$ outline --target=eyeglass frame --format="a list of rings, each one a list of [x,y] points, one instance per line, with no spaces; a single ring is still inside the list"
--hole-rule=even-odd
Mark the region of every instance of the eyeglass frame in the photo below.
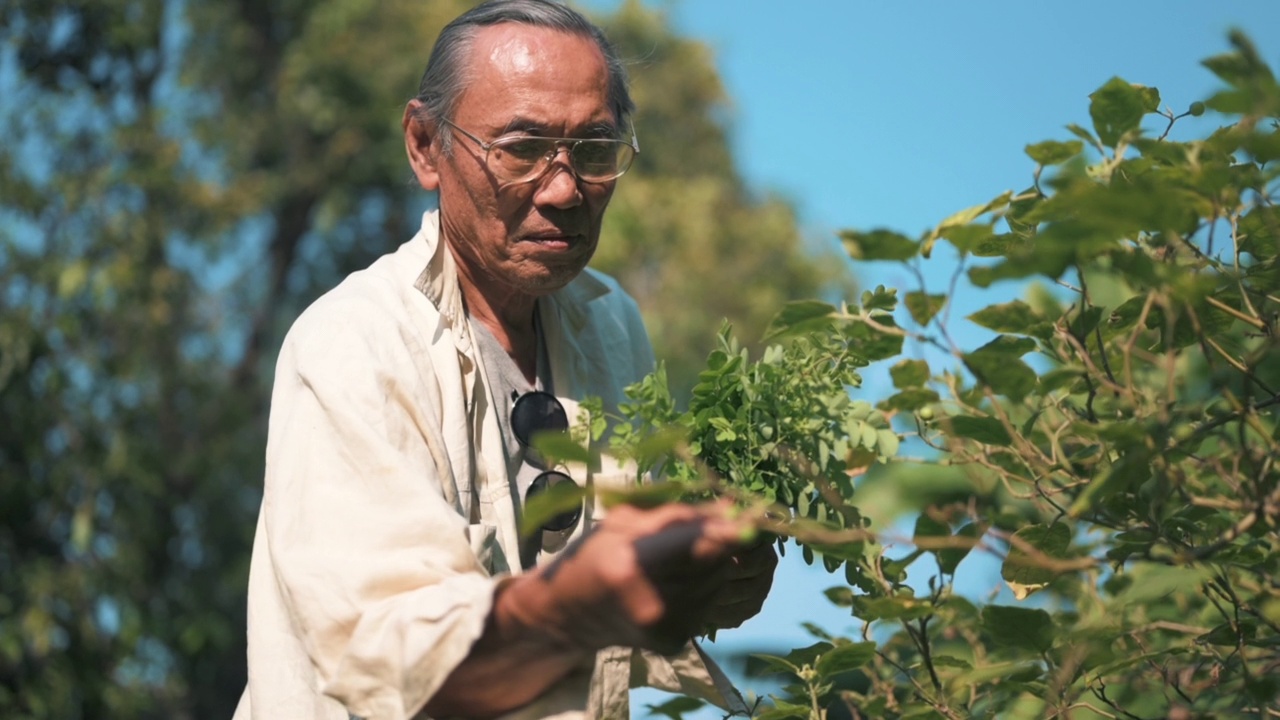
[[[505,182],[515,185],[534,182],[544,177],[552,166],[552,161],[559,151],[559,147],[566,147],[570,159],[568,166],[577,180],[592,184],[601,184],[614,181],[626,173],[634,162],[634,158],[640,154],[637,137],[633,125],[630,142],[614,138],[575,138],[504,135],[487,142],[447,118],[441,117],[440,121],[454,129],[477,144],[485,152],[483,164],[493,174],[492,167],[489,162],[489,155],[495,144],[507,138],[512,138],[549,141],[554,142],[557,148],[555,153],[541,156],[547,161],[541,171],[521,180],[508,180],[500,178]],[[582,142],[599,142],[601,141],[614,142],[630,146],[634,153],[626,168],[611,177],[603,179],[590,179],[582,176],[573,160],[573,151]]]

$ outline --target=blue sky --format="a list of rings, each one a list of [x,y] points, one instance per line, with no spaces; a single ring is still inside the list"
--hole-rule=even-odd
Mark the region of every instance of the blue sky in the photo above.
[[[1228,50],[1227,31],[1235,26],[1250,35],[1273,68],[1280,66],[1280,3],[1273,0],[1076,0],[1070,3],[985,0],[974,2],[775,0],[686,0],[648,3],[667,12],[679,32],[709,44],[733,105],[729,134],[741,172],[756,191],[778,193],[794,203],[809,234],[834,244],[836,229],[887,227],[915,235],[956,211],[1030,185],[1033,166],[1022,148],[1045,139],[1068,139],[1067,122],[1089,127],[1088,95],[1113,76],[1160,89],[1162,101],[1178,114],[1219,86],[1199,60]],[[820,591],[838,582],[819,569],[804,566],[796,554],[785,558],[764,612],[741,629],[722,634],[712,653],[760,644],[793,647],[811,642],[798,623],[808,619],[835,631],[855,632],[854,619],[826,603]],[[973,555],[957,574],[972,577],[968,592],[984,598],[1000,586],[996,563]],[[863,285],[908,286],[909,277],[892,267],[868,266],[854,269]],[[1001,284],[963,299],[970,308],[1014,298],[1022,287]],[[1221,123],[1210,115],[1195,122],[1180,120],[1173,138],[1198,136]],[[619,6],[620,0],[593,0],[579,4],[602,11]],[[929,275],[949,273],[948,258],[940,256]],[[636,718],[654,694],[636,695]]]

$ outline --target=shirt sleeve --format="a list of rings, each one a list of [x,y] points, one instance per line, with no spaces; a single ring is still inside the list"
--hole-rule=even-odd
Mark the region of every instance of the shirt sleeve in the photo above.
[[[292,624],[317,672],[317,686],[356,716],[399,719],[415,716],[481,636],[496,584],[477,559],[469,537],[473,529],[446,498],[444,483],[452,484],[441,428],[445,402],[463,402],[460,387],[451,397],[422,366],[427,351],[372,302],[322,302],[307,311],[291,331],[280,356],[272,399],[263,510],[275,579]]]

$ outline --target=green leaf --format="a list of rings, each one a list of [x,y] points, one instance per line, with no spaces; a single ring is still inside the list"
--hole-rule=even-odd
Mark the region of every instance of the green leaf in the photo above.
[[[1203,634],[1197,638],[1197,642],[1226,646],[1235,646],[1241,641],[1251,640],[1256,636],[1257,626],[1256,622],[1245,620],[1238,625],[1228,622],[1221,623],[1208,632]]]
[[[527,500],[521,520],[521,532],[526,535],[531,535],[556,516],[582,507],[586,493],[585,489],[573,482],[563,482],[558,484],[554,484]]]
[[[649,704],[645,706],[651,716],[661,716],[677,720],[682,720],[683,713],[692,712],[700,709],[706,705],[705,701],[685,696],[673,698],[659,705]]]
[[[933,663],[937,667],[942,667],[955,668],[964,670],[968,670],[972,668],[971,663],[962,659],[945,655],[934,655],[932,659]]]
[[[1233,31],[1230,37],[1232,43],[1236,48],[1235,52],[1218,55],[1203,60],[1201,64],[1227,83],[1236,87],[1247,86],[1258,80],[1274,83],[1274,75],[1259,55],[1254,45],[1241,32]]]
[[[935,552],[940,570],[943,574],[954,574],[958,566],[972,550],[972,546],[958,546],[953,548],[941,549]],[[976,541],[983,536],[984,530],[979,524],[968,523],[957,530],[953,537]]]
[[[789,301],[770,322],[764,334],[765,341],[784,334],[800,334],[827,326],[838,312],[836,307],[828,303],[813,300]]]
[[[851,347],[855,349],[869,361],[882,360],[898,356],[902,351],[904,336],[880,331],[859,320],[851,320],[844,331],[847,335]],[[897,328],[893,316],[885,315],[875,318],[879,324],[888,328]]]
[[[893,260],[900,261],[910,259],[917,254],[919,247],[916,242],[899,233],[883,229],[878,229],[867,232],[849,230],[841,231],[840,236],[847,252],[854,260]]]
[[[643,508],[653,508],[669,503],[681,501],[688,489],[680,482],[666,481],[640,484],[621,487],[597,488],[597,492],[606,507],[622,504]]]
[[[986,257],[1002,254],[1009,246],[1010,236],[1004,235],[997,235],[991,224],[985,223],[949,227],[939,235],[946,239],[955,247],[962,252],[974,254],[981,257]]]
[[[988,605],[981,610],[981,619],[983,627],[996,643],[1010,647],[1027,649],[1044,653],[1052,647],[1055,634],[1051,616],[1045,610],[1006,606]]]
[[[1091,146],[1096,148],[1100,148],[1101,144],[1095,136],[1091,132],[1076,123],[1071,123],[1065,126],[1070,132],[1080,138]]]
[[[1067,388],[1078,382],[1087,374],[1083,368],[1077,367],[1064,367],[1051,370],[1040,377],[1041,392],[1047,393],[1056,390]]]
[[[936,294],[927,294],[917,291],[913,291],[906,294],[904,301],[913,320],[921,326],[926,326],[945,304],[947,299],[946,295]]]
[[[809,634],[829,642],[833,640],[832,635],[822,628],[813,623],[805,621],[800,624]]]
[[[1012,444],[1012,439],[1003,424],[996,418],[960,415],[951,417],[945,421],[954,435],[975,440],[984,444],[1006,446]]]
[[[1253,156],[1254,161],[1260,164],[1270,163],[1280,158],[1280,130],[1274,130],[1270,132],[1254,132],[1242,141],[1241,147]]]
[[[1102,501],[1118,493],[1133,488],[1150,477],[1151,469],[1150,461],[1151,457],[1150,451],[1144,448],[1134,448],[1120,457],[1107,472],[1096,477],[1086,486],[1069,509],[1069,514],[1073,517],[1079,517]]]
[[[894,365],[890,370],[891,377],[895,388],[903,389],[922,386],[929,381],[931,375],[929,366],[926,360],[905,359]]]
[[[793,664],[786,658],[768,654],[753,653],[749,656],[760,661],[767,667],[767,672],[761,674],[780,673],[785,674],[789,673],[793,674],[799,671],[800,667]]]
[[[893,311],[897,305],[897,289],[890,289],[878,284],[873,290],[863,292],[861,296],[861,303],[864,310],[869,311]]]
[[[1096,306],[1092,306],[1079,313],[1072,320],[1070,324],[1071,334],[1078,338],[1083,338],[1093,331],[1102,318],[1103,308]]]
[[[968,522],[953,535],[949,527],[933,519],[926,513],[921,513],[916,522],[913,541],[918,544],[918,538],[950,538],[955,537],[973,541],[982,536],[982,527]],[[959,564],[970,552],[973,547],[966,544],[955,547],[934,549],[930,550],[937,560],[941,573],[952,575]]]
[[[1034,329],[1046,322],[1023,300],[1015,300],[1007,303],[992,305],[970,315],[968,319],[982,327],[998,332],[1035,335]]]
[[[1174,648],[1127,656],[1100,666],[1094,669],[1091,674],[1104,678],[1112,673],[1140,664],[1144,664],[1156,659],[1175,654],[1183,654],[1189,651],[1185,648]]]
[[[1138,129],[1144,114],[1158,110],[1159,94],[1156,89],[1131,84],[1118,77],[1114,77],[1090,95],[1090,114],[1099,139],[1108,147],[1115,147],[1123,136]]]
[[[591,461],[591,455],[589,450],[577,441],[567,432],[547,431],[536,433],[532,439],[532,445],[535,450],[554,464],[562,461],[571,462],[587,463]]]
[[[909,412],[915,411],[940,401],[940,397],[936,391],[926,388],[907,388],[889,397],[877,406],[884,410],[895,410]]]
[[[959,248],[964,250],[962,237],[970,232],[975,227],[970,224],[983,214],[1007,205],[1012,196],[1011,192],[1006,191],[989,202],[964,209],[946,218],[927,234],[922,244],[921,255],[926,258],[930,257],[933,246],[938,238],[945,237]]]
[[[826,557],[844,561],[854,561],[861,560],[865,554],[865,543],[859,541],[829,544],[817,543],[810,543],[803,545],[806,550],[810,548]],[[826,508],[825,504],[820,504],[818,508]]]
[[[818,660],[816,668],[821,678],[825,679],[841,673],[861,668],[871,661],[875,656],[876,642],[842,643],[823,654]]]
[[[916,519],[913,536],[913,542],[917,542],[921,538],[951,537],[951,530],[949,526],[935,519],[926,512],[922,512]]]
[[[1007,204],[1012,194],[1006,191],[999,196],[985,203],[967,208],[952,214],[939,223],[936,229],[940,232],[946,229],[969,224],[985,213],[993,209]]]
[[[963,356],[966,367],[972,372],[977,380],[999,394],[1005,395],[1015,402],[1019,401],[1036,388],[1037,378],[1036,372],[1018,357],[1037,348],[1035,340],[1007,335],[1000,335],[977,350]]]
[[[834,586],[823,591],[824,595],[834,604],[839,607],[852,607],[854,596],[850,588],[842,586]]]
[[[771,696],[774,706],[755,715],[755,720],[810,720],[811,713],[810,706],[787,702]]]
[[[886,461],[896,455],[900,446],[901,441],[897,434],[891,429],[881,429],[876,431],[877,440],[876,447],[879,457]]]
[[[882,620],[906,620],[917,619],[931,614],[935,611],[932,603],[914,597],[888,596],[873,598],[865,596],[857,596],[854,600],[853,612],[854,616],[867,621]]]
[[[1009,552],[1001,566],[1001,575],[1014,592],[1016,598],[1020,600],[1046,586],[1057,576],[1058,572],[1038,566],[1030,555],[1011,542]],[[1049,557],[1056,558],[1066,558],[1071,538],[1069,529],[1065,523],[1056,523],[1052,525],[1029,525],[1018,530],[1013,537],[1025,542]]]
[[[1114,601],[1117,608],[1146,605],[1153,601],[1176,593],[1180,594],[1197,587],[1215,574],[1214,568],[1206,566],[1184,567],[1176,567],[1148,564],[1136,565],[1131,572],[1134,582],[1117,594]]]
[[[1146,295],[1138,295],[1125,301],[1108,315],[1105,322],[1105,332],[1110,333],[1115,333],[1131,327],[1139,317],[1148,299]]]
[[[1083,144],[1080,140],[1063,142],[1050,140],[1026,146],[1025,151],[1030,158],[1038,164],[1047,166],[1061,163],[1082,152]]]
[[[814,667],[819,657],[833,649],[834,645],[831,642],[821,641],[808,646],[794,649],[786,656],[785,661],[794,668],[802,668],[806,666]]]
[[[1280,211],[1273,207],[1259,206],[1243,216],[1238,222],[1238,233],[1240,237],[1240,249],[1253,255],[1260,260],[1280,254]]]
[[[1009,336],[1002,336],[977,351],[963,356],[964,363],[978,381],[991,388],[994,392],[1006,396],[1017,403],[1036,388],[1037,376],[1034,370],[1018,357],[1026,351],[1021,349],[1026,346]],[[1034,347],[1034,341],[1023,338],[1022,340]]]
[[[1036,341],[1023,337],[1015,337],[1007,335],[1000,335],[970,354],[987,354],[1011,357],[1019,357],[1036,349]]]

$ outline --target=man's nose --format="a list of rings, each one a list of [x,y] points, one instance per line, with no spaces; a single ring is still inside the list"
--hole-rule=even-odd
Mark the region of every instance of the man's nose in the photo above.
[[[563,209],[574,207],[582,203],[583,199],[576,173],[573,168],[569,148],[565,146],[558,146],[555,153],[548,161],[550,165],[543,177],[538,180],[539,188],[535,196],[535,203]]]

